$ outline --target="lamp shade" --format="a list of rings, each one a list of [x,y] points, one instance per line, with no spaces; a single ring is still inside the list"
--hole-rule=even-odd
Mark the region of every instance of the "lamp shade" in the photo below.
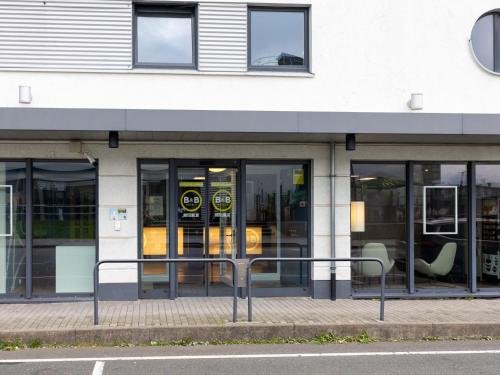
[[[351,201],[351,232],[365,232],[365,201]]]

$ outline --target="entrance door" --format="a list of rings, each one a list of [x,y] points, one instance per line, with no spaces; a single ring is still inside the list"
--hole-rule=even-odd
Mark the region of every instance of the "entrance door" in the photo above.
[[[209,167],[177,167],[177,258],[236,258],[237,254],[237,191],[238,169],[216,165]],[[223,263],[204,264],[186,263],[178,263],[177,270],[178,296],[194,296],[225,295],[231,293],[232,277],[231,265]]]

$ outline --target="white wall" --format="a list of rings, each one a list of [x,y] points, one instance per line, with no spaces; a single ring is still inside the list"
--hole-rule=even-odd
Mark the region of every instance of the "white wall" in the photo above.
[[[411,92],[424,92],[425,112],[471,113],[475,112],[498,113],[500,109],[498,93],[500,78],[483,71],[475,62],[470,51],[468,41],[474,21],[485,12],[500,6],[498,0],[303,0],[312,3],[312,68],[314,75],[280,76],[212,75],[186,72],[146,71],[125,71],[121,73],[82,73],[0,72],[0,107],[18,107],[17,85],[32,85],[34,107],[125,108],[250,110],[349,111],[407,112],[406,103]]]

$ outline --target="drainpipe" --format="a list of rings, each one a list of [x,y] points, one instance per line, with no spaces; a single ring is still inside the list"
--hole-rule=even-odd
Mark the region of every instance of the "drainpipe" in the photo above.
[[[335,170],[334,166],[335,160],[335,144],[330,142],[330,182],[331,216],[331,257],[335,258],[336,254],[335,247]],[[332,300],[336,300],[337,291],[336,290],[336,264],[332,262],[331,266],[330,291],[331,291],[330,298]]]

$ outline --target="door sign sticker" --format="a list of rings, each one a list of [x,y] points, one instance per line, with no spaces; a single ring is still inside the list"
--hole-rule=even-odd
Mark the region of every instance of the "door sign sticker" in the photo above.
[[[198,191],[194,190],[187,190],[181,195],[180,200],[180,204],[182,208],[186,211],[190,213],[193,213],[197,211],[201,208],[202,204],[202,197],[200,193]]]
[[[228,190],[224,189],[220,189],[213,194],[212,199],[212,204],[215,210],[219,213],[227,213],[229,216],[229,211],[233,208],[234,200],[232,193]],[[227,216],[225,215],[221,215],[216,213],[216,216]]]

